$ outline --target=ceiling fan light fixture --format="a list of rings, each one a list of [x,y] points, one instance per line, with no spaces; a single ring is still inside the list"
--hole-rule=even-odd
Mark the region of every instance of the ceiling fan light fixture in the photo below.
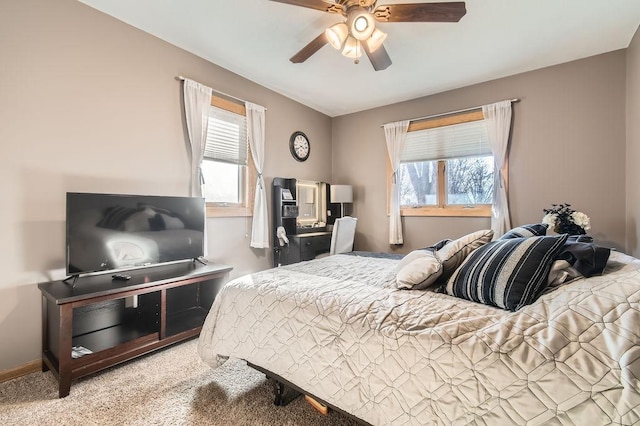
[[[383,43],[387,37],[387,34],[376,28],[370,38],[365,41],[370,52],[376,51]]]
[[[368,20],[364,16],[360,15],[354,22],[354,27],[357,32],[362,32],[366,30],[368,28],[369,24]]]
[[[338,50],[342,49],[343,46],[348,35],[348,29],[346,23],[338,23],[325,30],[326,36],[331,46]]]
[[[362,48],[360,45],[360,41],[351,36],[348,36],[345,43],[341,54],[348,58],[355,59],[359,58],[362,54]]]
[[[350,34],[358,40],[363,41],[369,38],[375,30],[375,21],[373,16],[363,8],[357,8],[357,9],[350,11],[348,16],[347,23]]]

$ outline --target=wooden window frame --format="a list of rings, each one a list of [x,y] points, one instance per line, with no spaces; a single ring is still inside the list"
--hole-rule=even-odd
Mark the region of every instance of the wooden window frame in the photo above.
[[[446,160],[437,160],[438,170],[438,193],[437,195],[438,205],[434,206],[423,206],[415,207],[401,206],[400,212],[402,216],[413,217],[428,216],[441,217],[491,217],[492,204],[478,204],[471,206],[451,205],[445,204],[446,196]],[[420,120],[411,122],[408,128],[408,132],[417,131],[463,123],[484,120],[484,116],[481,110],[474,110],[468,112],[436,118]],[[391,187],[393,172],[389,158],[387,155],[387,209],[388,213],[390,209],[390,203]],[[504,167],[501,171],[508,189],[508,158]]]
[[[251,217],[253,213],[255,194],[255,184],[257,177],[256,169],[253,160],[250,147],[247,146],[248,153],[246,170],[243,182],[243,191],[244,199],[242,203],[222,203],[206,202],[206,209],[207,217]],[[211,105],[218,108],[241,115],[246,118],[246,110],[244,105],[229,100],[215,95],[211,97]]]

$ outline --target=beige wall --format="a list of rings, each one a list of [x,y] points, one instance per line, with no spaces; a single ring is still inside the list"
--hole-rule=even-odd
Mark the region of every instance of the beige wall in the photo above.
[[[640,166],[640,111],[640,29],[639,27],[627,51],[627,116],[626,129],[627,133],[626,184],[627,193],[626,202],[627,219],[626,226],[626,247],[629,253],[637,257],[640,256]]]
[[[71,191],[188,195],[189,179],[189,159],[182,118],[181,85],[174,77],[183,75],[235,96],[267,107],[265,179],[270,187],[273,176],[280,176],[329,181],[331,157],[331,119],[323,115],[73,0],[0,1],[0,193],[3,197],[0,212],[0,272],[0,371],[39,359],[41,316],[38,282],[64,275],[65,193]],[[250,219],[209,219],[209,256],[235,267],[232,276],[270,267],[271,251],[249,249]],[[288,152],[289,135],[296,130],[305,131],[312,143],[312,155],[306,163],[297,163]]]
[[[543,214],[542,209],[553,203],[568,202],[591,217],[593,235],[599,243],[621,248],[625,248],[625,99],[626,51],[617,51],[597,56],[393,105],[335,118],[333,122],[333,182],[355,184],[354,215],[359,218],[356,246],[360,250],[388,251],[388,219],[386,215],[386,151],[384,133],[380,124],[472,107],[505,99],[520,98],[513,106],[513,131],[509,166],[510,204],[513,225],[539,222]],[[405,217],[403,221],[405,242],[404,246],[393,250],[404,252],[429,245],[443,238],[455,237],[490,225],[487,219]]]
[[[40,357],[40,296],[36,283],[64,274],[64,193],[78,191],[187,195],[189,158],[181,114],[181,89],[174,76],[185,75],[229,94],[267,106],[267,156],[264,167],[268,187],[275,176],[355,184],[355,214],[359,219],[356,249],[388,251],[385,180],[386,155],[382,123],[443,112],[515,97],[523,100],[514,106],[514,124],[510,179],[513,222],[517,224],[536,222],[550,203],[567,201],[592,217],[594,236],[601,242],[623,248],[624,240],[625,74],[630,89],[627,101],[627,149],[632,167],[640,155],[638,116],[639,35],[627,52],[621,51],[343,117],[330,118],[72,0],[25,0],[0,3],[0,193],[3,197],[0,212],[0,271],[0,370],[24,364]],[[234,266],[233,277],[270,266],[271,252],[249,248],[250,219],[209,219],[209,257]],[[405,252],[446,237],[454,237],[489,225],[487,219],[405,218],[405,246],[398,250]],[[306,163],[295,162],[288,153],[288,136],[295,130],[303,130],[312,141],[312,155]],[[640,214],[637,172],[630,166],[626,178],[629,184],[628,225],[631,229]],[[636,234],[626,245],[638,251]]]

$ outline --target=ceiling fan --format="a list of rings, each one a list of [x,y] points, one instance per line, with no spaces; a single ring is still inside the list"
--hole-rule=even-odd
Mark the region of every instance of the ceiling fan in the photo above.
[[[384,70],[391,65],[391,60],[383,44],[387,35],[375,26],[375,21],[382,22],[458,22],[466,13],[465,2],[412,3],[404,4],[387,4],[376,6],[377,0],[270,0],[277,2],[319,10],[324,12],[341,14],[345,17],[345,21],[331,26],[304,47],[289,60],[294,63],[303,63],[327,43],[341,51],[344,56],[352,58],[356,64],[364,51],[376,71]]]

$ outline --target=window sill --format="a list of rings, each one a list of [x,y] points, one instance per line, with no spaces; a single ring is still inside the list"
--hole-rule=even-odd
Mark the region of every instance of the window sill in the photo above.
[[[248,217],[252,216],[252,210],[248,208],[244,207],[223,207],[213,206],[207,205],[206,210],[206,215],[208,218],[213,217]]]
[[[401,207],[401,216],[405,216],[409,217],[414,216],[455,217],[491,217],[491,205],[479,205],[472,207],[455,206],[445,207],[418,207],[414,208],[410,207]]]

